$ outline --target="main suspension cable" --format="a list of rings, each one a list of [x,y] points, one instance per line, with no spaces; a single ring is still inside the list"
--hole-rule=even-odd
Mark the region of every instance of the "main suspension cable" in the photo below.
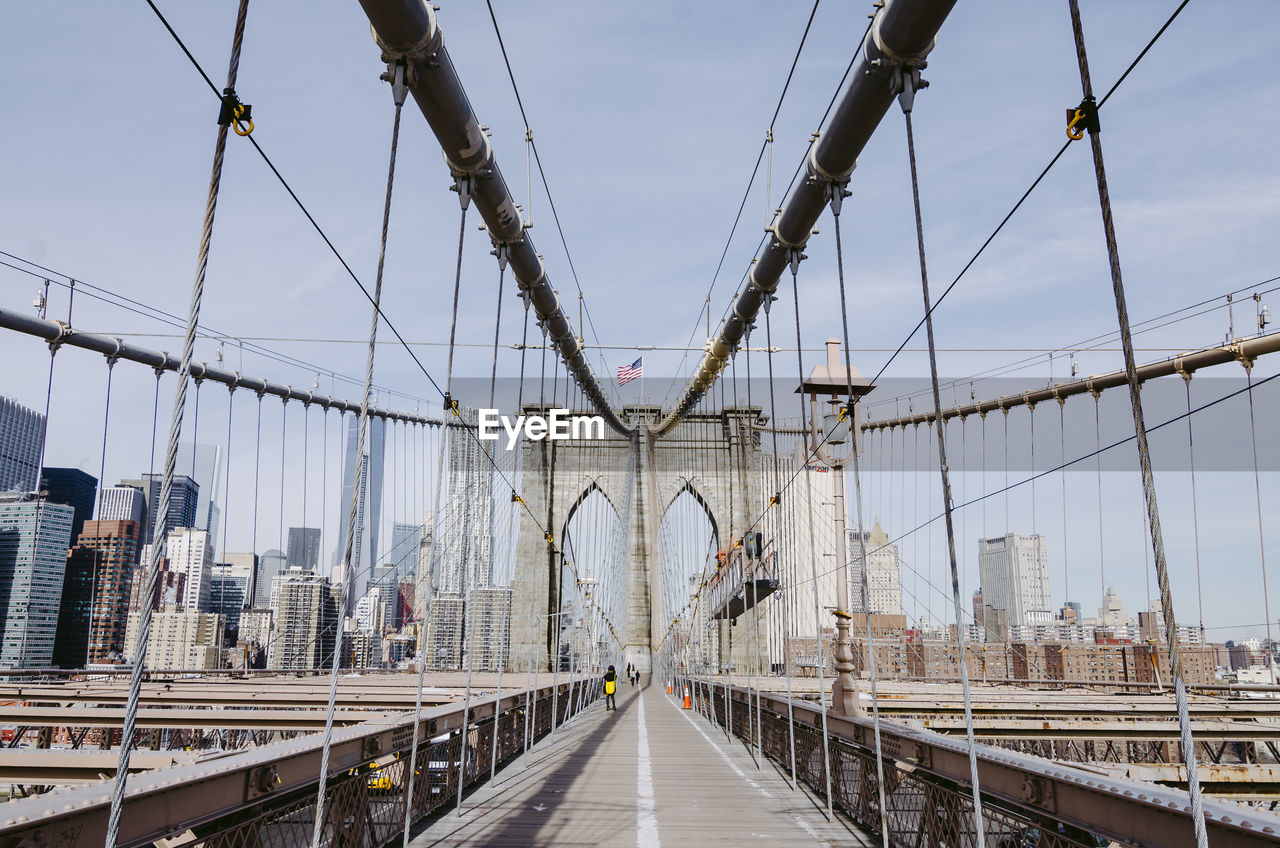
[[[346,522],[347,533],[342,561],[343,569],[330,670],[330,682],[311,848],[320,848],[325,817],[327,780],[342,642],[342,628],[348,607],[349,598],[355,587],[355,561],[353,557],[357,518],[360,504],[361,476],[360,468],[368,434],[370,399],[375,357],[377,332],[381,313],[380,304],[391,210],[402,108],[407,96],[406,69],[404,61],[396,61],[390,70],[394,105],[394,113],[377,268],[373,296],[373,311],[370,327],[364,386],[359,417],[351,500]]]
[[[167,515],[182,424],[196,332],[198,324],[228,131],[232,120],[218,125],[213,163],[197,260],[197,265],[179,370],[168,445],[159,495],[156,501],[157,519]],[[122,730],[120,751],[104,843],[105,848],[116,848],[131,758],[141,685],[152,619],[152,606],[165,540],[154,540],[146,572],[144,602],[140,606],[133,665]],[[240,0],[233,36],[227,78],[225,105],[235,101],[234,90],[237,77],[247,11],[248,0]]]
[[[976,844],[985,845],[985,830],[974,732],[972,706],[959,580],[951,490],[944,429],[942,422],[937,360],[928,277],[912,119],[913,96],[921,83],[918,68],[901,67],[900,72],[901,90],[899,101],[904,115],[922,288],[925,326],[929,349],[930,376],[937,426],[938,451],[948,552],[956,626],[956,637],[963,697]]]

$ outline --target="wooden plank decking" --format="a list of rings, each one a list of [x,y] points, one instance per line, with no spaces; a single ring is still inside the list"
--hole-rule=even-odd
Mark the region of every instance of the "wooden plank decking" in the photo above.
[[[413,848],[460,848],[466,846],[634,846],[638,848],[695,848],[708,845],[822,846],[879,845],[877,841],[840,821],[827,822],[821,802],[801,790],[795,792],[771,762],[758,765],[740,741],[730,742],[701,717],[681,710],[678,701],[655,686],[635,687],[620,685],[617,712],[606,712],[601,701],[530,752],[526,762],[518,762],[499,773],[496,784],[483,787],[464,800],[462,816],[451,810],[411,841]]]

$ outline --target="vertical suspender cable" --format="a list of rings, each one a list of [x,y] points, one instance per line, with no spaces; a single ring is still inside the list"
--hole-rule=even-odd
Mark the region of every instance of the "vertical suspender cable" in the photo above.
[[[97,513],[100,520],[106,487],[102,484],[105,478],[105,457],[107,446],[109,418],[113,370],[117,360],[113,355],[106,359],[108,370],[105,401],[103,435],[100,464],[98,502]]]
[[[812,481],[809,468],[800,469],[806,482],[806,510],[810,549],[810,559],[814,598],[816,655],[818,680],[826,806],[826,817],[831,820],[833,813],[825,682],[825,657],[823,649],[821,618],[820,586],[818,576],[816,544],[813,513],[815,500],[812,489]],[[798,248],[793,248],[790,261],[795,312],[796,346],[799,380],[804,381],[803,361],[798,294],[798,267],[803,255]],[[802,433],[809,430],[803,393],[799,398]],[[802,449],[802,461],[807,465],[807,453]]]
[[[282,411],[281,432],[282,436],[281,449],[281,477],[279,510],[278,549],[283,551],[286,547],[285,543],[284,526],[286,467],[287,421],[287,398],[282,398]]]
[[[743,452],[749,455],[755,448],[755,432],[757,419],[754,410],[752,394],[752,379],[750,359],[750,334],[752,325],[749,324],[744,336],[747,392],[747,409],[750,425],[748,432],[748,440]],[[758,736],[757,747],[762,759],[763,755],[762,706],[761,701],[760,663],[759,610],[755,610],[753,621],[755,628],[755,656],[757,680],[756,693],[756,724]],[[761,504],[767,504],[764,488],[760,484],[759,490]],[[763,467],[756,472],[757,483],[763,483]],[[766,655],[771,657],[768,644],[768,620],[766,620]],[[763,543],[760,547],[761,556],[757,563],[758,568],[763,566]],[[766,579],[769,575],[762,572],[757,577]],[[772,612],[773,604],[771,603],[768,610]],[[757,596],[753,592],[753,600]]]
[[[50,356],[44,413],[41,429],[39,454],[35,469],[35,488],[38,493],[42,488],[43,465],[47,446],[48,428],[56,355],[61,343],[56,340],[49,343]],[[34,567],[40,534],[43,499],[37,495],[35,502],[34,519],[32,527],[31,561]],[[27,643],[28,629],[32,614],[30,600],[24,612],[18,666],[27,664]],[[135,668],[142,665],[141,658],[135,664]],[[157,399],[159,373],[157,371]]]
[[[1092,393],[1095,404],[1095,453],[1098,514],[1099,562],[1100,592],[1105,600],[1105,594],[1107,589],[1105,573],[1105,548],[1103,495],[1102,476],[1102,457],[1100,431],[1100,392],[1095,389]]]
[[[1252,360],[1243,359],[1247,377],[1247,391],[1250,419],[1250,430],[1258,524],[1258,529],[1261,571],[1261,583],[1268,644],[1271,644],[1271,626],[1269,596],[1267,584],[1267,567],[1265,551],[1264,525],[1261,498],[1260,479],[1257,455],[1256,429],[1253,397]],[[1272,686],[1276,685],[1276,664],[1270,657],[1270,649],[1268,649],[1269,666]],[[1190,415],[1187,421],[1190,425]]]
[[[218,126],[212,169],[190,306],[171,422],[169,441],[158,502],[157,514],[164,515],[168,509],[185,404],[187,386],[201,304],[228,129],[229,122]],[[134,660],[122,731],[120,752],[104,844],[105,848],[116,848],[132,750],[139,696],[152,615],[151,603],[141,604],[137,639],[134,648]],[[247,10],[248,0],[240,0],[230,54],[226,93],[229,101],[233,101]],[[147,570],[145,599],[154,598],[163,544],[161,540],[153,544]]]
[[[1203,596],[1201,578],[1200,544],[1198,528],[1198,510],[1194,450],[1190,386],[1191,372],[1183,372],[1186,392],[1188,440],[1193,526],[1196,569],[1196,580],[1201,639],[1203,643],[1205,634],[1203,607]]]
[[[225,559],[227,547],[227,532],[230,496],[229,492],[230,482],[232,429],[235,385],[228,386],[228,412],[226,442],[226,461],[225,459],[223,510],[221,518],[223,531],[222,542],[220,549]],[[253,578],[252,573],[245,585],[246,591],[241,608],[251,608],[255,605],[250,592],[252,588]],[[249,666],[246,661],[246,671]]]
[[[360,497],[360,467],[366,443],[369,420],[369,408],[380,311],[380,301],[392,200],[401,112],[407,93],[404,63],[397,62],[393,71],[392,86],[394,102],[394,116],[376,277],[374,289],[366,366],[358,428],[351,502],[346,520],[346,537],[343,555],[343,584],[340,591],[331,662],[329,691],[311,848],[320,848],[325,816],[327,778],[342,642],[342,632],[355,576],[353,556],[356,522]]]
[[[1138,378],[1104,163],[1078,1],[1068,0],[1084,99],[1077,114],[1086,116],[1101,210],[1116,309],[1124,357],[1152,546],[1160,594],[1180,729],[1182,756],[1186,769],[1194,832],[1198,848],[1206,848],[1208,843],[1196,757],[1191,731],[1182,656],[1168,575],[1156,493],[1141,399],[1141,385]]]
[[[985,845],[985,832],[975,744],[971,698],[955,541],[952,501],[944,431],[940,425],[937,430],[939,462],[957,638],[958,660],[962,687],[975,831],[975,845]],[[923,302],[930,363],[931,383],[936,421],[942,421],[936,350],[927,269],[912,122],[913,95],[920,86],[919,69],[902,68],[902,89],[899,99],[905,120],[922,287]],[[1007,459],[1008,447],[1006,438],[1005,452]]]
[[[1059,396],[1057,400],[1059,404],[1060,420],[1060,451],[1062,503],[1063,543],[1064,599],[1064,604],[1070,601],[1067,518],[1067,496],[1066,475],[1067,471],[1065,455],[1065,398]]]
[[[857,423],[852,411],[854,401],[846,293],[844,275],[840,215],[844,186],[834,182],[831,186],[831,206],[834,224],[839,288],[842,317],[843,347],[845,360],[848,400],[846,414],[849,420],[850,437],[853,443],[852,458],[855,491],[858,547],[862,573],[861,588],[862,609],[866,625],[866,642],[871,691],[873,728],[875,744],[876,780],[881,835],[883,848],[889,848],[889,833],[884,782],[884,769],[878,694],[878,672],[871,620],[872,612],[869,596],[869,565],[866,546],[867,535],[864,520]]]
[[[489,403],[491,409],[494,403],[498,346],[500,333],[503,284],[507,262],[505,245],[496,245],[495,252],[499,266],[499,275],[495,322],[495,332],[492,358]],[[490,781],[496,777],[498,734],[500,719],[503,668],[505,661],[505,640],[500,634],[497,656],[497,689],[494,707],[491,746],[491,760]],[[507,607],[505,627],[498,633],[509,633],[509,627],[512,604],[508,602]],[[493,569],[492,565],[496,558],[496,546],[491,544],[490,558],[491,564],[491,580]],[[494,516],[491,505],[491,522]]]
[[[457,318],[463,243],[465,224],[470,198],[470,180],[458,179],[457,186],[461,208],[459,243],[451,317],[451,325],[446,384],[437,454],[435,491],[432,507],[434,513],[432,559],[444,557],[441,516],[444,511],[441,502],[445,469],[445,449],[448,433],[452,402],[451,391],[452,366]],[[421,723],[422,693],[427,657],[427,636],[429,620],[428,601],[424,592],[418,651],[418,679],[415,694],[414,723],[411,743],[408,782],[405,801],[405,813],[402,846],[409,848],[418,757],[418,742]],[[397,115],[403,98],[397,95]],[[419,573],[417,583],[421,582],[423,575]]]
[[[794,715],[792,696],[791,664],[791,625],[789,613],[791,597],[795,592],[794,580],[789,580],[784,590],[786,594],[782,606],[783,618],[782,629],[783,658],[787,697],[789,758],[791,784],[793,791],[797,788]],[[771,434],[773,458],[773,481],[776,486],[780,486],[778,443],[778,412],[775,398],[773,360],[773,348],[771,335],[770,308],[776,296],[766,293],[764,303],[770,404]],[[780,488],[776,488],[771,502],[773,509],[781,509]],[[780,520],[774,525],[781,529],[784,525]],[[793,570],[789,567],[788,576]]]
[[[260,390],[257,394],[257,406],[255,432],[255,453],[252,540],[254,555],[258,549],[258,525],[260,481],[261,418],[263,394]],[[260,568],[255,568],[255,595],[258,590],[256,583],[262,577]],[[269,592],[270,585],[266,588]]]

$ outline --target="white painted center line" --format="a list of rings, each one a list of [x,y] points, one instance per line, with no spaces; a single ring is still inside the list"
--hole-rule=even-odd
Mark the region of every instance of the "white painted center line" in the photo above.
[[[660,844],[655,809],[655,798],[652,777],[643,698],[643,690],[637,696],[638,712],[637,809],[637,848],[660,848]]]

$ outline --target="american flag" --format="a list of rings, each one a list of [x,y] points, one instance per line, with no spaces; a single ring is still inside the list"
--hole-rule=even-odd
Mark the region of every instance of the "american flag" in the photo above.
[[[642,357],[637,359],[629,365],[619,367],[618,372],[618,385],[623,385],[630,381],[643,376],[643,372]]]

